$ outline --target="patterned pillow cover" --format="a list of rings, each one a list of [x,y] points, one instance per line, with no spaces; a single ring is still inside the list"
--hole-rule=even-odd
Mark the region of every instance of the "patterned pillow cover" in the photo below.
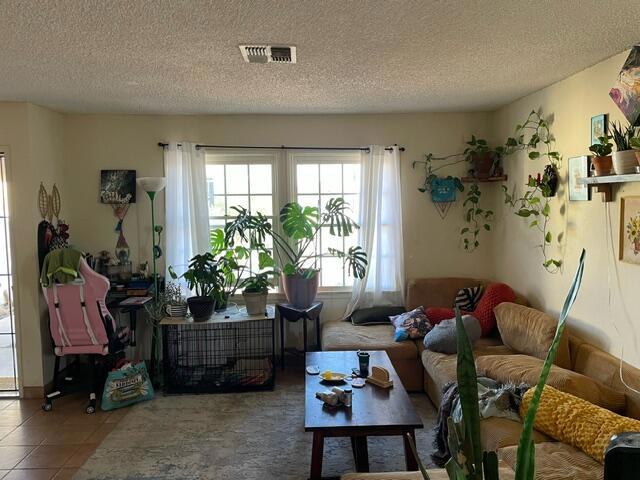
[[[453,303],[453,308],[457,307],[462,311],[474,311],[483,294],[484,288],[481,284],[473,287],[462,288],[457,294]]]
[[[413,310],[396,316],[389,317],[395,328],[394,338],[397,343],[408,339],[415,339],[424,337],[433,327],[426,315],[422,306],[420,306]]]

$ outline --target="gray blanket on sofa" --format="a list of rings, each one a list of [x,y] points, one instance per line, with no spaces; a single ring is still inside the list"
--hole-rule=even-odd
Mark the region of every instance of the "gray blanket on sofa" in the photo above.
[[[523,395],[531,386],[523,384],[517,386],[512,384],[502,384],[486,377],[478,377],[478,390],[480,418],[502,417],[520,421],[519,410]],[[448,443],[448,431],[447,418],[452,417],[457,423],[462,417],[461,407],[459,399],[457,382],[448,383],[443,389],[442,400],[435,428],[434,451],[431,456],[435,464],[442,468],[450,458]]]

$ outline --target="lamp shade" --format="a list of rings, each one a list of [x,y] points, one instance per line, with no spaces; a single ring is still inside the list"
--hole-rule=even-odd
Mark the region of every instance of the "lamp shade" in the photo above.
[[[166,185],[166,177],[139,177],[136,181],[139,186],[148,193],[152,192],[156,193],[164,189]]]

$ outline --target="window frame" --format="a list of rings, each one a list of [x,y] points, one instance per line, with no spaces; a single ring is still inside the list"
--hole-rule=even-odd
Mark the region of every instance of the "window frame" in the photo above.
[[[361,152],[358,150],[349,151],[331,150],[287,150],[288,170],[291,176],[289,183],[290,188],[288,201],[297,201],[298,195],[297,172],[297,165],[302,164],[333,164],[340,163],[341,165],[348,164],[354,164],[361,165]],[[324,286],[320,285],[318,291],[330,293],[335,292],[350,292],[354,289],[352,285],[342,285]],[[321,192],[320,176],[319,175],[318,194],[320,201],[320,213],[324,206],[321,201],[323,194]],[[324,194],[324,195],[337,196],[345,195],[344,190],[344,174],[342,177],[342,192],[333,194]],[[349,276],[343,264],[343,283],[346,283],[346,278]],[[322,239],[320,234],[319,242],[320,246],[320,250],[322,253]],[[320,259],[323,257],[338,258],[330,255],[321,255]],[[356,222],[360,223],[360,218],[355,218]],[[361,194],[359,190],[357,193],[359,199]]]

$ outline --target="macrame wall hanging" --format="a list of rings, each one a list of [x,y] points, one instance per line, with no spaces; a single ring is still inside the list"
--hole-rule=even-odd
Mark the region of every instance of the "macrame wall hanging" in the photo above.
[[[40,268],[42,268],[44,257],[52,250],[68,247],[69,231],[69,226],[64,220],[60,218],[61,204],[61,197],[56,184],[53,185],[51,194],[48,193],[43,183],[41,182],[38,193],[38,206],[42,220],[38,225],[38,255]]]

